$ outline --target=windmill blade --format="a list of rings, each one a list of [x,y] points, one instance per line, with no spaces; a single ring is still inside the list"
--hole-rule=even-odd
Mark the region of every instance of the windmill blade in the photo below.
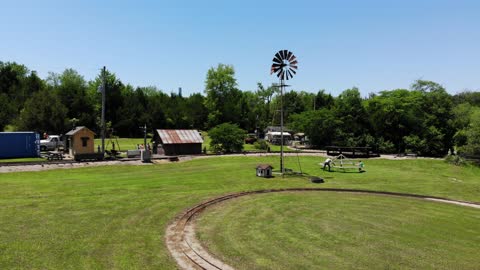
[[[274,67],[271,67],[271,70],[270,75],[271,75],[275,72]]]
[[[283,65],[279,64],[272,64],[272,66],[271,67],[276,70],[283,68]]]
[[[272,61],[276,63],[281,64],[282,62],[282,60],[275,55],[275,56]]]
[[[292,78],[296,73],[297,66],[298,62],[296,57],[291,51],[283,49],[277,52],[272,60],[271,70],[271,74],[275,73],[279,79],[284,80],[288,80]]]
[[[275,58],[279,59],[281,62],[283,58],[282,57],[280,53],[280,51],[275,54]]]
[[[288,51],[288,53],[286,58],[289,62],[290,60],[290,59],[293,54],[292,52]]]
[[[287,73],[290,77],[291,79],[293,77],[292,72],[291,74],[290,70],[287,70]],[[288,81],[288,77],[287,75],[287,79]]]

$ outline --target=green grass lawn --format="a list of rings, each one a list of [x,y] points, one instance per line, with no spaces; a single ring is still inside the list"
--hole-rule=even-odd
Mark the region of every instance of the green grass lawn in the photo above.
[[[128,150],[132,150],[137,149],[137,144],[139,145],[144,144],[144,138],[118,138],[117,140],[113,139],[105,139],[105,149],[109,150],[113,148],[112,147],[111,141],[115,143],[115,150],[119,150],[118,146],[119,144],[121,152],[125,152]],[[99,145],[101,148],[101,139],[95,139],[95,149],[96,151]],[[151,138],[147,138],[147,144],[148,142],[151,146]]]
[[[480,210],[460,206],[443,204],[415,199],[371,195],[317,192],[287,193],[252,195],[215,206],[200,217],[197,227],[199,238],[214,254],[237,269],[477,269],[480,264],[480,235],[478,231],[480,223]]]
[[[438,160],[421,159],[411,160],[366,160],[366,173],[346,173],[322,172],[318,163],[324,159],[313,157],[301,157],[302,169],[309,174],[324,177],[328,183],[319,185],[309,183],[307,178],[294,177],[266,179],[255,177],[255,165],[259,163],[270,163],[278,168],[278,157],[216,157],[207,159],[198,159],[186,162],[144,166],[109,166],[47,171],[0,174],[0,269],[175,269],[175,263],[169,255],[164,242],[165,229],[171,219],[187,208],[206,199],[232,192],[270,188],[297,187],[316,187],[357,188],[403,192],[440,196],[461,200],[480,201],[480,167],[457,167]],[[296,169],[298,159],[287,157],[285,166]],[[440,209],[446,208],[445,204],[438,204]],[[479,244],[472,239],[471,245]]]
[[[0,163],[20,162],[32,162],[47,161],[43,158],[39,158],[41,157],[37,158],[14,158],[4,159],[0,159]]]

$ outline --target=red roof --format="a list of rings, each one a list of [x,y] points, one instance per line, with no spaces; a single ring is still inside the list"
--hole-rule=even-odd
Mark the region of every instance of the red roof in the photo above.
[[[203,143],[203,139],[198,131],[199,130],[184,130],[164,129],[158,129],[156,130],[163,144],[182,144]]]

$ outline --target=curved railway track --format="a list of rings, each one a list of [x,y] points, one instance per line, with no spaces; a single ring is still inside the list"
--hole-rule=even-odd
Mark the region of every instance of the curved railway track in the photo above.
[[[439,197],[404,193],[373,191],[369,190],[353,189],[319,188],[291,188],[287,189],[274,189],[251,191],[235,193],[222,196],[201,203],[189,209],[185,212],[179,215],[172,224],[168,226],[166,233],[166,241],[167,247],[181,269],[227,270],[235,269],[211,255],[200,243],[196,238],[195,233],[195,217],[208,207],[221,202],[243,196],[255,194],[278,192],[305,192],[309,191],[324,192],[339,192],[363,194],[369,194],[400,197],[413,198],[440,202],[461,205],[480,209],[480,203],[455,200]]]

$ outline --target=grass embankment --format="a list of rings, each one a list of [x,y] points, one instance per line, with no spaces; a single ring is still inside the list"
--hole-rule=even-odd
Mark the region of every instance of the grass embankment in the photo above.
[[[478,227],[480,223],[480,210],[459,206],[442,204],[414,199],[370,195],[316,192],[298,194],[290,193],[253,195],[224,203],[209,210],[200,218],[197,230],[200,239],[212,252],[237,269],[476,269],[480,264]]]
[[[0,265],[0,269],[110,269],[114,268],[129,269],[175,269],[175,263],[170,257],[164,243],[165,228],[170,220],[183,210],[206,199],[232,192],[272,188],[299,187],[316,187],[320,185],[308,183],[308,179],[297,177],[266,179],[255,177],[255,165],[259,163],[270,163],[277,167],[279,157],[220,157],[194,160],[187,162],[145,166],[110,166],[48,171],[0,174]],[[397,161],[383,160],[366,160],[366,173],[330,173],[321,171],[317,163],[324,159],[312,157],[301,157],[302,168],[307,173],[323,177],[328,181],[321,187],[356,188],[404,192],[447,197],[461,200],[480,201],[480,169],[472,167],[456,167],[439,160],[422,159]],[[298,159],[286,157],[287,167],[295,169]],[[472,238],[469,245],[478,245],[478,239]],[[438,204],[438,212],[448,206]]]

